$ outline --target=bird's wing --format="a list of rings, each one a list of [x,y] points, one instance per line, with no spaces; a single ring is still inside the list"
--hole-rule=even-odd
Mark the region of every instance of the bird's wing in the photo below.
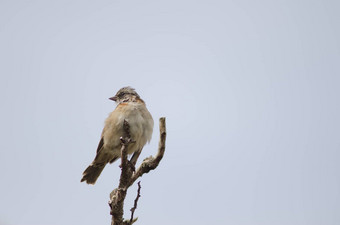
[[[102,136],[101,139],[98,145],[97,150],[97,155],[99,152],[102,148],[104,144],[104,139]]]
[[[98,146],[95,158],[93,162],[94,164],[94,162],[98,164],[100,163],[104,163],[106,164],[108,160],[106,157],[107,157],[106,150],[104,147],[104,138],[102,137],[98,145]]]

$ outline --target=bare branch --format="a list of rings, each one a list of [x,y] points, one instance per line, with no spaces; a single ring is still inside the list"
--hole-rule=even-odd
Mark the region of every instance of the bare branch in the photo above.
[[[166,131],[165,118],[163,117],[159,119],[160,127],[160,138],[158,150],[156,157],[151,156],[145,159],[136,171],[134,173],[134,167],[136,163],[140,153],[140,151],[135,154],[129,162],[127,157],[127,153],[128,145],[134,142],[131,138],[130,131],[130,127],[127,121],[124,120],[124,126],[125,136],[120,138],[122,143],[121,154],[121,174],[118,187],[111,192],[110,197],[109,205],[111,209],[110,213],[112,216],[112,220],[111,225],[130,225],[134,223],[138,218],[133,219],[134,213],[137,207],[137,203],[140,196],[140,188],[141,190],[140,182],[138,182],[138,189],[137,196],[134,203],[134,207],[131,210],[131,219],[123,221],[123,213],[124,201],[126,196],[127,190],[136,180],[144,174],[156,168],[163,157],[165,149]]]
[[[156,168],[163,157],[165,151],[166,133],[166,122],[164,117],[163,117],[159,119],[160,133],[160,138],[159,142],[158,151],[156,157],[151,156],[145,159],[144,160],[140,166],[133,175],[130,181],[129,186],[130,186],[140,177],[144,174],[150,172],[148,171],[153,170]]]
[[[140,182],[142,181],[140,181],[136,184],[138,184],[137,196],[134,202],[134,206],[130,209],[131,213],[131,216],[130,221],[134,221],[133,220],[134,213],[137,208],[137,204],[139,199],[141,195],[140,194],[141,187]]]

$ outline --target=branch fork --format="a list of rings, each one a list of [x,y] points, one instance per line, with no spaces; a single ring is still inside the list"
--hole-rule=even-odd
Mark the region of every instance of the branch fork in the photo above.
[[[138,218],[133,218],[135,211],[137,207],[137,203],[140,196],[140,180],[138,183],[138,187],[137,196],[134,202],[134,207],[130,209],[131,213],[131,217],[130,220],[123,220],[123,210],[124,202],[128,188],[140,177],[144,174],[156,168],[163,157],[165,149],[166,133],[166,127],[165,118],[163,117],[159,119],[160,138],[159,142],[158,151],[156,157],[151,156],[143,160],[142,164],[136,170],[135,167],[136,163],[141,152],[136,152],[130,160],[128,160],[127,155],[127,151],[128,145],[135,142],[131,138],[130,131],[130,127],[127,121],[125,119],[123,126],[126,135],[120,138],[122,144],[121,151],[121,174],[118,187],[113,190],[110,195],[109,205],[111,210],[109,211],[112,216],[112,220],[111,225],[130,225],[134,223]]]

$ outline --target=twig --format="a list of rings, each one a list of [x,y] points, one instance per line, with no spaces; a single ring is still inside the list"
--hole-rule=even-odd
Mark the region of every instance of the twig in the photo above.
[[[140,194],[141,187],[140,182],[142,181],[140,181],[136,184],[138,184],[137,196],[135,200],[134,201],[134,206],[130,209],[131,213],[131,216],[130,221],[134,221],[133,220],[134,213],[137,208],[137,203],[141,195]]]

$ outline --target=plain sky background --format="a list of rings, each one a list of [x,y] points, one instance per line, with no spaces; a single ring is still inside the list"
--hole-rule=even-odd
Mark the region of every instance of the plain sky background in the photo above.
[[[110,193],[117,184],[120,172],[118,163],[107,166],[95,185],[90,186],[80,182],[82,172],[94,158],[104,121],[115,105],[109,98],[121,87],[129,85],[135,88],[145,101],[155,120],[153,139],[144,149],[142,159],[156,152],[159,137],[158,118],[164,115],[167,119],[167,146],[165,156],[157,169],[142,177],[141,197],[135,215],[139,217],[137,224],[182,225],[186,224],[279,225],[340,225],[340,2],[336,0],[258,0],[195,1],[185,0],[158,1],[154,0],[136,1],[118,0],[92,1],[0,0],[0,40],[1,150],[0,225],[75,225],[111,224],[108,203]],[[127,193],[126,210],[132,207],[136,192],[136,185]]]

